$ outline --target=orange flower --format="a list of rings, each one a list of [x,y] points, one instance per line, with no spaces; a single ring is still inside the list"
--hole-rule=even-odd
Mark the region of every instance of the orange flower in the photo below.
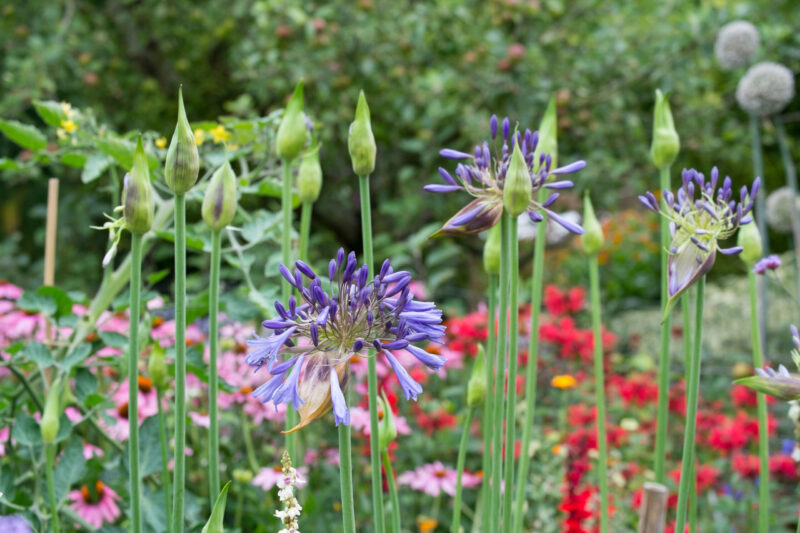
[[[434,519],[430,518],[425,518],[418,520],[417,524],[420,532],[421,533],[429,533],[435,530],[438,525],[438,521]]]
[[[557,375],[552,378],[551,383],[552,386],[561,389],[566,389],[574,387],[577,383],[575,378],[571,375],[567,374],[562,375]]]

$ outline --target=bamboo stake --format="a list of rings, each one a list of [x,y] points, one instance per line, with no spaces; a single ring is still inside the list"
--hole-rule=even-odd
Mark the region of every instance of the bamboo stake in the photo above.
[[[666,487],[658,483],[650,482],[646,482],[643,487],[642,501],[639,514],[638,533],[665,533],[668,492]]]
[[[59,182],[58,178],[49,178],[48,183],[45,248],[43,286],[54,286],[55,256],[58,214],[58,196]],[[46,322],[45,338],[48,346],[52,346],[52,337],[51,324]]]

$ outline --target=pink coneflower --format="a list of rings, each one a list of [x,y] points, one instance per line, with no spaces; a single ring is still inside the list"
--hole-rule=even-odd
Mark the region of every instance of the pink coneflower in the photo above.
[[[70,508],[83,519],[88,523],[96,528],[102,527],[104,523],[112,524],[120,517],[121,513],[115,501],[120,499],[116,492],[98,480],[95,485],[94,491],[92,491],[84,484],[80,490],[76,490],[69,492],[68,497],[72,502]]]
[[[268,491],[277,485],[278,481],[285,477],[281,466],[277,466],[270,468],[262,468],[258,474],[253,479],[251,483],[255,486],[261,487],[264,491]],[[296,481],[295,486],[300,487],[304,486],[306,482],[305,477],[308,471],[307,467],[300,467],[296,469]]]
[[[420,466],[415,470],[406,472],[400,475],[397,479],[397,483],[409,485],[413,490],[421,491],[431,496],[438,496],[443,492],[451,496],[455,495],[457,476],[456,470],[446,467],[441,462],[437,461],[436,462]],[[462,476],[462,485],[466,488],[471,488],[480,484],[481,480],[481,475],[464,472]]]
[[[105,412],[112,421],[111,425],[101,418],[98,423],[114,438],[120,441],[128,440],[129,434],[128,409],[128,383],[125,379],[111,397],[117,406]],[[139,382],[138,405],[139,425],[146,419],[157,414],[158,410],[158,403],[157,394],[150,378],[139,376]]]
[[[190,411],[189,416],[193,423],[197,426],[202,427],[207,429],[210,428],[210,417],[208,413],[201,413],[194,411]]]
[[[7,427],[0,428],[0,458],[6,454],[5,446],[8,441],[10,432],[9,426],[5,426]]]
[[[16,300],[20,298],[23,294],[23,290],[19,287],[11,283],[6,280],[0,280],[0,299],[5,299]]]
[[[351,407],[351,427],[355,430],[361,431],[365,436],[369,436],[371,432],[369,413],[367,410],[358,406]],[[395,426],[399,435],[404,435],[410,434],[411,430],[405,418],[399,415],[395,414],[394,417]],[[383,419],[382,412],[379,411],[379,418]]]
[[[83,453],[85,460],[89,460],[95,457],[102,457],[104,454],[101,448],[89,443],[85,443],[84,446]]]

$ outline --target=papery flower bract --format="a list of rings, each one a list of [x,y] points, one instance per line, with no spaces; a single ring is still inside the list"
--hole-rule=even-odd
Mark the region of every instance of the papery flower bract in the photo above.
[[[543,189],[559,190],[571,188],[574,184],[569,180],[549,181],[552,176],[572,173],[583,169],[587,164],[582,160],[559,168],[551,169],[552,155],[543,153],[537,157],[538,133],[527,129],[524,133],[516,132],[511,135],[509,118],[505,118],[502,123],[502,146],[498,131],[498,119],[493,115],[490,124],[492,140],[476,146],[472,154],[449,149],[440,150],[440,155],[449,159],[468,160],[457,165],[454,178],[446,169],[440,167],[439,172],[446,184],[429,184],[424,187],[429,192],[442,193],[463,190],[476,198],[453,216],[433,237],[444,235],[472,234],[487,230],[498,223],[503,212],[504,186],[515,145],[519,151],[531,181],[530,198],[525,211],[534,223],[544,220],[543,212],[572,233],[583,234],[583,228],[548,209],[560,194],[554,191],[544,202],[538,202],[539,192]]]
[[[282,276],[300,294],[301,303],[292,295],[286,308],[279,302],[274,303],[278,316],[263,322],[263,326],[273,331],[273,335],[248,341],[251,350],[245,361],[257,370],[264,365],[272,377],[254,391],[252,395],[263,402],[290,403],[300,414],[300,423],[288,431],[296,431],[333,409],[336,424],[349,424],[349,410],[342,392],[348,385],[351,356],[360,354],[371,346],[384,356],[398,379],[406,399],[415,399],[423,390],[392,354],[390,350],[406,350],[429,368],[437,371],[445,364],[445,358],[417,347],[414,343],[437,341],[445,335],[441,311],[431,302],[416,301],[410,291],[411,274],[404,271],[394,272],[387,258],[376,276],[370,280],[367,265],[358,267],[355,252],[346,255],[341,248],[328,267],[328,291],[323,290],[323,281],[305,262],[297,261],[293,273],[283,264],[279,269]],[[288,356],[279,362],[281,355]]]

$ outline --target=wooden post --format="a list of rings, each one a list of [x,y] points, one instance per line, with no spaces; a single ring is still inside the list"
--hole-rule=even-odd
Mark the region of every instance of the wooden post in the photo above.
[[[637,533],[664,533],[666,522],[668,491],[664,485],[652,482],[646,482],[643,487],[643,493],[639,516]]]
[[[44,263],[44,267],[43,286],[54,286],[56,240],[58,216],[58,196],[59,182],[58,178],[50,178],[48,182],[47,210],[46,221],[46,233]],[[52,338],[51,325],[47,321],[45,336],[48,345],[52,345]]]

